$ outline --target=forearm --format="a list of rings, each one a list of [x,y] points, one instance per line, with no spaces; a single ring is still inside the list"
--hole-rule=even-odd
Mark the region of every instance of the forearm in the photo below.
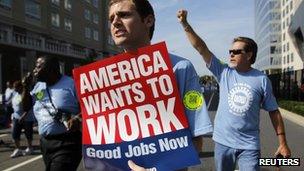
[[[276,133],[278,137],[278,140],[280,145],[287,144],[286,140],[285,131],[283,120],[283,119],[279,111],[280,110],[276,110],[276,111],[269,112],[272,123]]]
[[[29,88],[25,86],[23,89],[21,97],[22,103],[23,108],[25,112],[28,112],[32,107],[32,98],[29,92]]]
[[[194,137],[192,138],[193,144],[198,153],[202,151],[203,141],[203,137],[201,136],[197,136],[199,137]]]
[[[186,35],[190,42],[193,47],[200,53],[204,60],[207,64],[210,64],[212,56],[212,52],[210,52],[206,44],[196,33],[187,21],[186,21],[182,23],[182,25],[185,31]]]

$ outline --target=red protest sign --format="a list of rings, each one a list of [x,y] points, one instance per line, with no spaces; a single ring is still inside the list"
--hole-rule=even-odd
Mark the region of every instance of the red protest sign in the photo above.
[[[131,53],[125,53],[106,59],[78,68],[73,71],[77,92],[79,98],[83,120],[83,144],[103,144],[118,143],[122,141],[131,141],[136,139],[148,137],[165,133],[188,127],[179,95],[168,53],[164,43],[160,43]]]
[[[157,44],[142,48],[130,53],[123,53],[73,70],[76,88],[81,108],[83,123],[83,153],[85,168],[89,169],[98,168],[102,170],[128,170],[127,160],[132,160],[149,168],[154,168],[158,170],[174,170],[199,163],[198,157],[191,140],[191,135],[188,125],[187,119],[184,113],[184,109],[178,93],[178,89],[169,56],[164,42]]]

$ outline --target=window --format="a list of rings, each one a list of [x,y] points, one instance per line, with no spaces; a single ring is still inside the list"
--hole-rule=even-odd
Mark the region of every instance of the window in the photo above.
[[[64,20],[64,24],[65,30],[70,31],[71,33],[72,29],[72,20],[68,18],[65,18]]]
[[[294,57],[292,52],[290,56],[291,58],[291,62],[295,61],[294,60]]]
[[[60,4],[60,0],[51,0],[52,4],[59,6]]]
[[[91,38],[91,29],[87,27],[85,27],[85,37],[89,39]]]
[[[287,51],[289,51],[289,41],[287,44]]]
[[[93,39],[97,41],[99,41],[99,32],[96,30],[94,30],[93,33]]]
[[[97,8],[98,8],[98,0],[93,0],[93,6]]]
[[[99,18],[98,14],[94,14],[93,17],[93,22],[96,24],[100,23],[99,22]]]
[[[0,4],[1,8],[2,6],[10,9],[12,6],[12,0],[0,0]]]
[[[78,66],[82,66],[78,63],[74,63],[73,67],[74,65],[74,68],[80,67]]]
[[[41,9],[40,4],[33,0],[26,0],[25,3],[25,12],[26,16],[36,19],[40,20],[41,16]]]
[[[287,63],[289,63],[289,55],[287,55]]]
[[[287,63],[286,62],[286,59],[284,55],[283,60],[283,64]]]
[[[65,64],[63,62],[59,62],[60,72],[61,74],[65,74]]]
[[[91,18],[91,12],[89,10],[85,9],[84,14],[85,19],[89,20],[90,22]]]
[[[71,0],[65,0],[64,3],[64,8],[69,11],[73,10],[72,9],[72,5]]]
[[[290,11],[292,11],[293,7],[293,1],[291,1],[290,4]]]
[[[58,27],[60,26],[60,21],[59,14],[57,13],[51,13],[51,22],[53,26]]]

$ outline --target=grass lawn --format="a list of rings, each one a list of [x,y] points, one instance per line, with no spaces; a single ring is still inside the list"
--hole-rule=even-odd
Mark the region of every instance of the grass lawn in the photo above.
[[[300,115],[304,116],[304,102],[303,102],[288,100],[279,99],[278,102],[279,106],[284,109]]]

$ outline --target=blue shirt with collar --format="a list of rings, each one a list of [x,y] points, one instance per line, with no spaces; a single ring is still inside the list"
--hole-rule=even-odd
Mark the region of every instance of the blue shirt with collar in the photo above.
[[[60,134],[66,132],[67,130],[63,123],[57,121],[52,118],[51,114],[56,114],[56,109],[59,109],[74,115],[78,114],[80,111],[73,79],[67,76],[63,75],[57,83],[51,86],[47,87],[46,82],[40,82],[36,83],[36,84],[31,92],[32,97],[34,102],[33,105],[33,111],[38,123],[39,134],[43,136]],[[49,100],[51,96],[51,101]]]

